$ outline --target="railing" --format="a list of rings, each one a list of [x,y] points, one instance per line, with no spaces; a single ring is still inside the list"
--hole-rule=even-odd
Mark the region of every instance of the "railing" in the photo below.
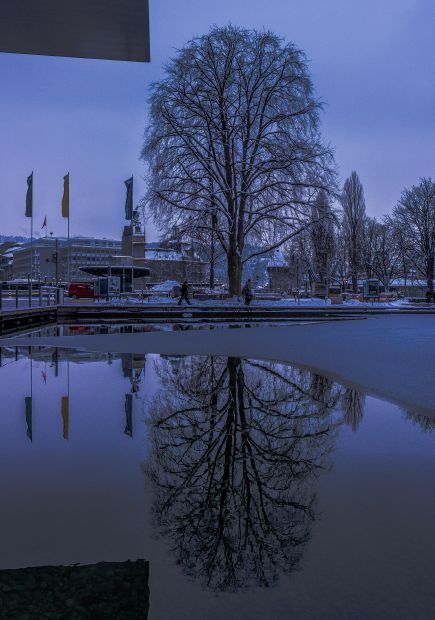
[[[59,287],[48,286],[28,287],[21,285],[15,285],[11,284],[6,287],[0,283],[0,310],[9,310],[31,308],[45,307],[58,304],[63,303],[64,289]]]

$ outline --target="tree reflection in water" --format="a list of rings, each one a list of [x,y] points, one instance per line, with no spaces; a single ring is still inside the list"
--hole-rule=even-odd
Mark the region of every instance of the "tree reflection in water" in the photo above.
[[[343,411],[343,421],[350,426],[353,432],[357,432],[358,429],[363,419],[365,403],[365,395],[351,388],[345,388],[343,392],[341,403]]]
[[[186,358],[160,359],[156,369],[163,387],[150,406],[150,417],[152,449],[145,469],[155,489],[154,518],[159,531],[170,540],[176,558],[186,572],[215,590],[234,589],[252,584],[270,586],[282,572],[289,572],[297,568],[315,516],[316,476],[327,466],[336,433],[332,411],[340,396],[340,388],[330,381],[308,372],[274,363],[253,362],[236,358]]]

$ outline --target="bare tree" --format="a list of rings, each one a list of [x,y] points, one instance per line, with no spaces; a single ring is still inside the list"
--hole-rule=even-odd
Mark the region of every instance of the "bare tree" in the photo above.
[[[392,214],[387,220],[394,229],[402,252],[421,276],[425,278],[427,283],[427,290],[433,295],[434,264],[435,256],[435,185],[431,178],[421,178],[419,185],[403,191],[401,197]]]
[[[332,279],[335,284],[340,286],[341,290],[343,291],[347,289],[347,283],[350,275],[349,272],[349,267],[347,257],[347,248],[344,239],[342,218],[340,217],[337,225],[336,238],[337,240],[336,245],[335,260],[332,275]]]
[[[334,177],[332,151],[322,143],[319,131],[320,104],[315,98],[304,54],[292,44],[285,44],[273,33],[253,31],[229,26],[222,28],[214,27],[208,34],[188,43],[166,67],[166,77],[153,86],[150,102],[150,124],[146,133],[142,156],[148,166],[149,190],[145,198],[159,226],[178,224],[195,230],[204,229],[213,233],[226,254],[229,290],[232,295],[240,294],[243,264],[251,258],[277,248],[310,225],[310,207],[319,189],[330,192]],[[247,241],[262,248],[250,254],[244,252]]]
[[[357,431],[363,419],[365,404],[365,397],[362,393],[350,388],[345,388],[344,392],[343,392],[341,401],[343,412],[343,422],[350,426],[353,432]]]
[[[358,289],[358,275],[362,260],[362,245],[366,207],[363,187],[357,174],[354,170],[346,181],[345,180],[341,198],[341,202],[343,209],[343,233],[347,251],[350,273],[352,284],[352,290],[355,294]]]
[[[376,218],[366,217],[364,224],[364,231],[362,245],[362,263],[367,278],[379,278],[388,293],[392,281],[402,273],[402,258],[400,249],[397,238],[396,232],[387,219],[383,222],[378,222]]]
[[[366,278],[373,278],[375,275],[375,264],[377,259],[379,224],[375,218],[367,216],[364,218],[363,229],[363,233],[361,241],[361,266],[363,267]]]
[[[320,288],[323,292],[326,298],[329,296],[329,288],[332,274],[335,264],[336,241],[334,228],[335,218],[330,206],[326,193],[322,190],[318,195],[312,211],[312,216],[313,224],[310,230],[313,269],[315,278],[316,288]]]
[[[385,287],[386,292],[389,292],[392,281],[402,273],[403,269],[403,264],[402,255],[394,229],[387,220],[383,223],[379,223],[377,231],[376,256],[374,264],[374,271],[376,275]]]
[[[435,431],[435,418],[423,414],[421,413],[407,410],[403,412],[404,414],[404,418],[409,421],[414,425],[418,427],[425,433],[431,433]]]

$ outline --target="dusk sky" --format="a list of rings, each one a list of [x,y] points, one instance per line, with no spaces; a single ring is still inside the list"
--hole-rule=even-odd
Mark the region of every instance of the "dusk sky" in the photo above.
[[[190,38],[205,33],[211,25],[235,24],[249,27],[270,29],[307,52],[317,96],[326,103],[322,123],[324,138],[334,145],[341,183],[355,168],[363,181],[368,214],[379,216],[391,211],[403,188],[417,182],[420,176],[435,176],[435,0],[219,0],[150,0],[152,63],[145,64],[0,54],[0,234],[29,234],[29,221],[24,217],[27,176],[34,170],[35,231],[39,233],[45,214],[48,219],[48,229],[58,235],[66,234],[66,223],[59,217],[63,175],[69,171],[71,180],[71,234],[120,237],[123,217],[125,191],[123,181],[133,173],[135,177],[135,202],[139,200],[145,189],[143,165],[139,158],[146,118],[146,103],[150,82],[163,76],[163,64]],[[148,239],[156,239],[156,230],[149,226]]]

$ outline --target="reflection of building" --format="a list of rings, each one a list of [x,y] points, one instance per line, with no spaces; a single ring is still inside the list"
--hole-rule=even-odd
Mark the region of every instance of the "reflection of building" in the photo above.
[[[121,243],[115,240],[77,237],[69,240],[63,238],[58,240],[58,276],[60,281],[66,281],[68,277],[68,261],[70,265],[70,280],[91,280],[93,276],[82,273],[79,268],[84,265],[100,265],[107,264],[111,256],[121,254]],[[36,279],[51,281],[55,279],[56,273],[56,240],[51,238],[33,240],[33,274]],[[18,278],[25,278],[31,271],[31,259],[32,251],[30,242],[26,242],[13,252],[13,277]]]
[[[197,255],[188,244],[178,242],[162,241],[158,248],[153,244],[145,245],[145,262],[151,273],[151,283],[160,283],[168,280],[181,281],[186,279],[193,283],[203,283],[205,280],[206,263],[200,260]]]
[[[146,357],[145,354],[136,354],[122,353],[121,355],[123,376],[131,379],[135,377],[140,375],[145,368]]]

